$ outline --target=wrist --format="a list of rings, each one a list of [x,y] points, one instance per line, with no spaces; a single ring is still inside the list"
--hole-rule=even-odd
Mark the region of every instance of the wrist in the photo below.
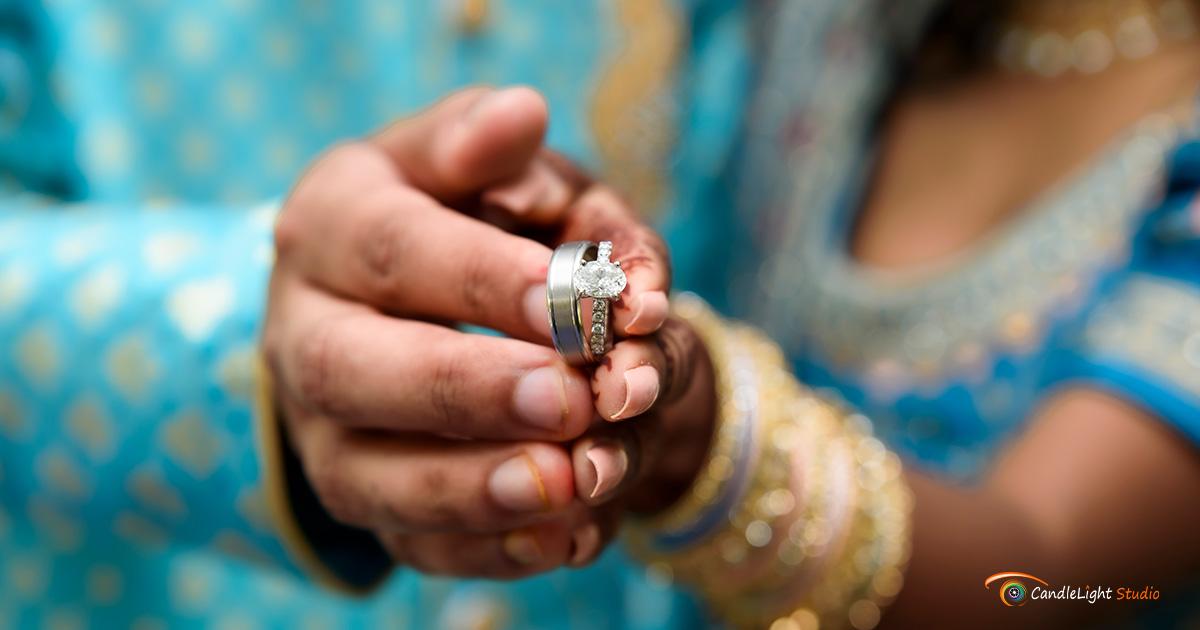
[[[681,298],[674,308],[704,337],[715,368],[718,405],[711,447],[695,484],[666,512],[632,527],[626,541],[635,556],[695,585],[715,611],[734,627],[768,627],[783,621],[788,624],[873,627],[883,607],[897,594],[908,549],[909,494],[900,475],[899,460],[871,435],[870,423],[820,399],[795,380],[779,348],[754,329],[723,321],[694,298]]]
[[[678,400],[657,414],[662,425],[663,443],[668,445],[653,462],[646,462],[644,478],[631,494],[630,510],[641,515],[654,515],[673,505],[694,482],[706,461],[712,440],[716,417],[716,398],[715,373],[709,352],[698,341],[693,376],[687,390]]]

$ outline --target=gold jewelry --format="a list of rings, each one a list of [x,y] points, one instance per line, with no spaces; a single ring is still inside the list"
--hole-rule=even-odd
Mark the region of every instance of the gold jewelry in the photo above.
[[[718,417],[708,461],[684,498],[657,518],[633,525],[625,534],[632,552],[650,564],[648,575],[679,576],[698,588],[715,611],[736,627],[794,630],[801,628],[873,627],[902,584],[902,569],[908,557],[910,496],[901,476],[899,459],[871,435],[871,425],[865,418],[822,401],[796,381],[778,347],[752,328],[723,322],[696,296],[684,295],[673,299],[673,314],[690,324],[705,343],[717,372]]]
[[[461,0],[461,24],[463,29],[469,33],[474,33],[480,31],[489,13],[489,0]]]
[[[1045,77],[1055,77],[1072,70],[1088,74],[1099,73],[1119,57],[1134,60],[1146,57],[1161,49],[1168,41],[1187,39],[1196,34],[1195,9],[1191,0],[1018,0],[1000,31],[995,54],[1001,66],[1011,71],[1032,73]]]

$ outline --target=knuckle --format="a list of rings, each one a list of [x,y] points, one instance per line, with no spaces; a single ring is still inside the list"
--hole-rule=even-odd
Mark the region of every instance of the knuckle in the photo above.
[[[460,530],[469,526],[466,513],[455,497],[455,492],[452,486],[454,481],[447,471],[439,468],[432,468],[416,474],[412,482],[412,493],[394,497],[389,500],[387,506],[389,516],[393,521],[413,530],[428,531]],[[414,510],[413,495],[423,497]]]
[[[336,369],[333,363],[335,344],[333,338],[335,334],[335,320],[326,320],[319,324],[300,344],[296,360],[297,379],[296,384],[299,396],[307,405],[324,414],[336,414],[336,385],[332,383]]]
[[[484,256],[470,256],[464,262],[461,290],[462,302],[471,316],[481,320],[486,310],[486,306],[489,302],[489,289],[495,280],[495,269]]]
[[[331,146],[319,160],[318,166],[336,166],[348,161],[355,162],[363,158],[365,154],[371,153],[372,149],[366,144],[362,142],[350,141],[346,142],[341,142]]]
[[[429,390],[430,405],[436,418],[442,421],[448,432],[454,434],[465,435],[469,426],[467,419],[467,410],[462,402],[465,394],[464,387],[464,376],[466,372],[464,356],[459,352],[450,350],[439,353],[435,360]]]
[[[382,206],[371,210],[372,218],[364,223],[363,250],[364,261],[372,292],[390,304],[400,301],[406,293],[405,289],[409,279],[405,273],[406,261],[404,254],[411,250],[408,216],[403,212],[397,212],[384,201],[375,200],[370,202]]]
[[[366,525],[365,514],[359,492],[352,480],[344,471],[344,466],[339,463],[333,452],[309,464],[308,469],[309,480],[314,492],[329,515],[336,521],[347,525],[358,526]]]
[[[310,215],[315,211],[314,206],[319,206],[325,198],[330,186],[329,180],[336,179],[337,172],[344,169],[345,165],[359,160],[355,156],[361,153],[362,148],[352,143],[346,143],[332,147],[313,162],[299,178],[276,220],[274,233],[277,256],[282,259],[304,245],[305,241],[309,238]]]
[[[303,244],[306,234],[306,228],[305,211],[303,201],[293,200],[286,205],[280,212],[276,220],[273,233],[276,256],[279,261],[289,260]]]
[[[411,501],[397,494],[393,494],[381,499],[379,506],[381,521],[392,527],[408,532],[425,529],[420,521],[420,511],[416,512],[417,522],[412,521],[414,514]]]

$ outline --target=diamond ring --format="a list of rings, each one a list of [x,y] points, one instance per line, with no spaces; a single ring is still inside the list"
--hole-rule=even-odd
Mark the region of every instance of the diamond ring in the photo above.
[[[547,301],[549,321],[555,346],[561,355],[571,364],[578,365],[597,363],[612,346],[613,334],[610,327],[611,303],[626,286],[626,278],[618,262],[610,261],[612,242],[605,241],[598,244],[586,241],[562,244],[553,253],[547,275]],[[583,299],[592,299],[591,318],[585,318],[581,309]]]

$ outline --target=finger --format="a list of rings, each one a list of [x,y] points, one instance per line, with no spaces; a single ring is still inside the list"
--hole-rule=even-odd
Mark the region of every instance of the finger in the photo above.
[[[391,185],[370,192],[334,212],[326,208],[284,213],[276,232],[279,252],[289,252],[285,260],[316,284],[400,316],[465,322],[495,329],[517,338],[548,342],[549,337],[544,284],[551,251],[543,245],[447,209],[416,189]],[[320,242],[321,246],[296,247],[290,244],[300,240]]]
[[[596,559],[617,535],[622,519],[627,512],[623,501],[614,501],[609,504],[597,507],[584,507],[574,521],[571,533],[571,549],[568,561],[569,566],[576,568],[588,565]]]
[[[496,532],[545,521],[570,509],[575,495],[570,457],[561,445],[545,443],[487,443],[414,435],[395,435],[347,430],[326,420],[298,412],[284,403],[291,420],[292,438],[306,476],[318,498],[335,520],[355,527],[400,533],[459,532]]]
[[[628,488],[638,478],[643,456],[641,440],[632,423],[603,423],[595,426],[571,446],[571,455],[576,497],[586,505],[593,506],[604,504]]]
[[[568,366],[553,349],[526,342],[492,336],[468,334],[432,324],[386,317],[367,308],[326,295],[297,281],[288,291],[276,291],[280,310],[295,314],[279,324],[266,345],[269,360],[275,365],[281,388],[309,413],[331,418],[348,427],[443,433],[482,439],[563,441],[574,438],[585,430],[595,416],[590,386],[584,373]]]
[[[676,319],[669,319],[659,331],[649,337],[635,337],[620,341],[615,345],[592,375],[592,385],[596,408],[602,417],[611,420],[622,420],[644,414],[654,406],[668,405],[688,390],[694,376],[694,367],[702,348],[700,340],[687,325]]]
[[[438,533],[412,536],[391,534],[379,535],[380,541],[397,562],[425,573],[446,576],[500,579],[515,579],[551,570],[568,562],[572,552],[572,535],[565,518],[554,521],[530,526],[502,534],[480,534]]]
[[[627,279],[627,286],[614,304],[614,320],[617,332],[627,335],[647,335],[657,330],[666,319],[668,312],[667,292],[671,283],[671,269],[667,248],[657,233],[640,222],[626,202],[609,189],[601,186],[593,186],[578,199],[567,216],[562,241],[584,240],[599,241],[607,240],[613,243],[612,259],[620,262]]]
[[[590,506],[600,514],[605,510],[617,509],[622,512],[635,505],[647,505],[666,489],[666,493],[677,492],[679,484],[670,479],[657,479],[664,470],[673,474],[673,468],[659,466],[661,460],[674,458],[670,448],[664,451],[664,444],[686,443],[687,439],[669,440],[662,417],[652,413],[635,422],[597,425],[572,445],[571,454],[576,497],[582,504]]]
[[[562,223],[571,205],[591,184],[591,179],[565,158],[544,148],[520,176],[510,182],[491,188],[484,192],[482,200],[485,204],[503,209],[523,226],[546,226]]]
[[[374,135],[370,141],[389,156],[405,181],[445,203],[449,203],[516,176],[522,172],[541,146],[548,119],[547,105],[543,97],[532,88],[519,86],[503,89],[471,88],[453,95],[427,111],[400,121]]]

